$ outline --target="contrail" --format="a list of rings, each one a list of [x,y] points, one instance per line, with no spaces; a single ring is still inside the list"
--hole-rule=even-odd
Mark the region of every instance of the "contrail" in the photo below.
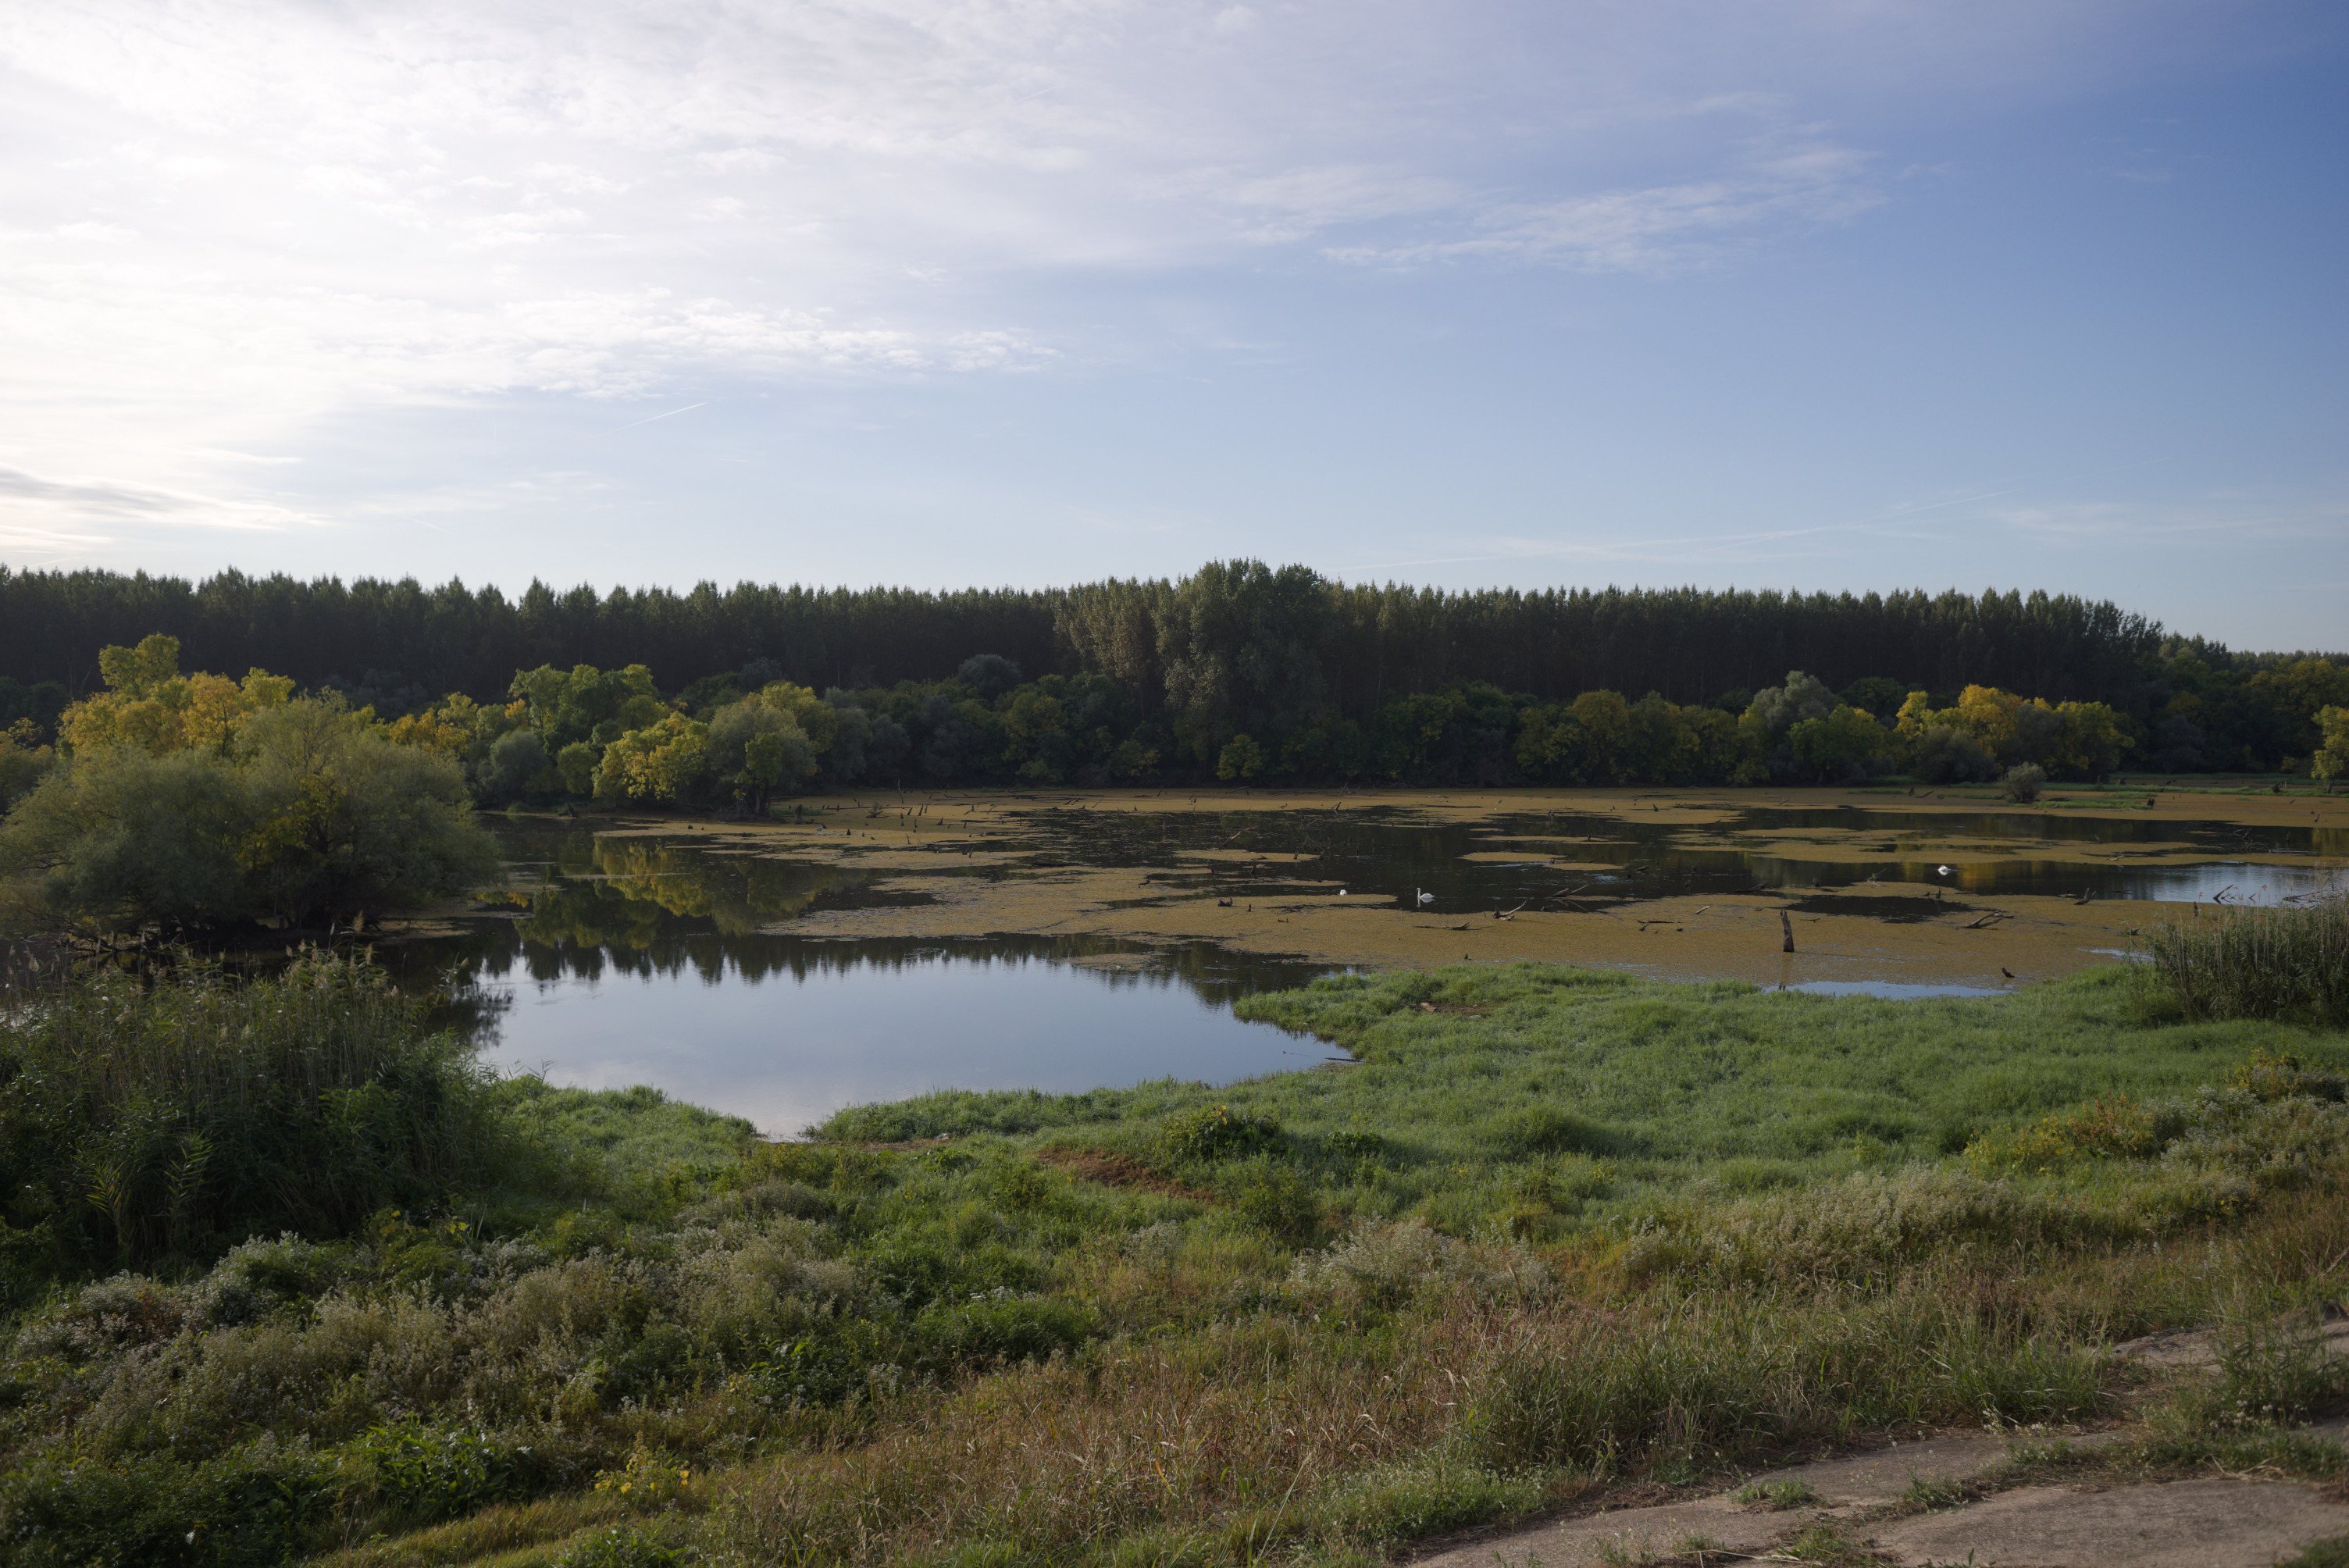
[[[620,428],[624,429],[636,428],[642,424],[653,422],[708,406],[706,401],[647,418]]]

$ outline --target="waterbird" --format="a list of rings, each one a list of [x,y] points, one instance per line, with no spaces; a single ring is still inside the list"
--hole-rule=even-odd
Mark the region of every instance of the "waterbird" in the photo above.
[[[1344,888],[1340,888],[1337,892],[1337,896],[1341,898],[1348,895],[1348,890]]]
[[[1434,895],[1414,888],[1416,902],[1419,905],[1423,906],[1430,904],[1434,901]]]
[[[1944,864],[1938,867],[1938,874],[1944,876],[1951,875],[1951,867]]]

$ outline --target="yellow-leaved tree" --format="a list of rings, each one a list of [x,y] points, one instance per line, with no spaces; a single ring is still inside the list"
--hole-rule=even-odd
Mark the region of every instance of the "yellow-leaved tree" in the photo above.
[[[2313,755],[2311,769],[2313,776],[2328,781],[2349,775],[2349,707],[2329,706],[2319,710],[2317,719],[2323,744]]]
[[[181,676],[170,638],[152,639],[104,665],[110,690],[64,717],[72,749],[0,821],[0,897],[13,917],[47,928],[190,930],[260,921],[300,928],[323,919],[350,921],[467,891],[496,876],[497,846],[474,818],[461,768],[453,758],[426,747],[396,745],[364,710],[351,713],[338,698],[292,697],[277,677]]]
[[[295,682],[254,668],[241,682],[212,673],[180,674],[178,639],[153,634],[133,647],[106,646],[99,654],[100,673],[108,690],[66,709],[58,723],[63,748],[71,755],[113,747],[130,747],[159,756],[186,749],[220,749],[252,714],[285,704],[292,696]]]
[[[709,772],[707,754],[709,727],[673,711],[653,724],[623,733],[606,744],[595,777],[594,793],[598,799],[680,800],[688,798]]]

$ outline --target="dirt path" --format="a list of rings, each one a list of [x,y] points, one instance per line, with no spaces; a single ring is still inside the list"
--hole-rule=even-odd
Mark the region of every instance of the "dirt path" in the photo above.
[[[2349,1533],[2349,1501],[2312,1485],[2286,1480],[2209,1475],[2161,1481],[2024,1485],[1977,1494],[2013,1457],[2013,1447],[2002,1437],[1976,1433],[1939,1438],[1764,1472],[1738,1489],[1659,1505],[1626,1508],[1454,1542],[1414,1562],[1414,1568],[1578,1568],[1583,1564],[1683,1564],[1719,1568],[1744,1559],[1808,1562],[1825,1537],[1889,1563],[1914,1565],[1964,1563],[2011,1568],[2268,1568],[2298,1550]],[[2131,1435],[2118,1430],[2069,1439],[2075,1449],[2103,1447]],[[2317,1433],[2340,1439],[2339,1424]]]

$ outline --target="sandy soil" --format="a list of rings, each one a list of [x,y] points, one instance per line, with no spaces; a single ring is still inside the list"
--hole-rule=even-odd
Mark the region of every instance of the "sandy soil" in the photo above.
[[[1996,1472],[2012,1451],[2006,1439],[1979,1433],[1944,1436],[1769,1471],[1756,1481],[1806,1484],[1814,1496],[1795,1507],[1775,1509],[1740,1501],[1729,1490],[1665,1503],[1622,1508],[1456,1539],[1415,1560],[1419,1568],[1546,1568],[1657,1560],[1692,1565],[1765,1557],[1822,1522],[1889,1563],[1920,1565],[1971,1563],[2034,1568],[2268,1568],[2286,1554],[2349,1531],[2349,1503],[2326,1489],[2285,1480],[2209,1474],[2161,1480],[2015,1486],[1919,1511],[1903,1496],[1915,1481],[1997,1483]],[[2067,1438],[2074,1449],[2096,1449],[2129,1434],[2111,1430]]]

